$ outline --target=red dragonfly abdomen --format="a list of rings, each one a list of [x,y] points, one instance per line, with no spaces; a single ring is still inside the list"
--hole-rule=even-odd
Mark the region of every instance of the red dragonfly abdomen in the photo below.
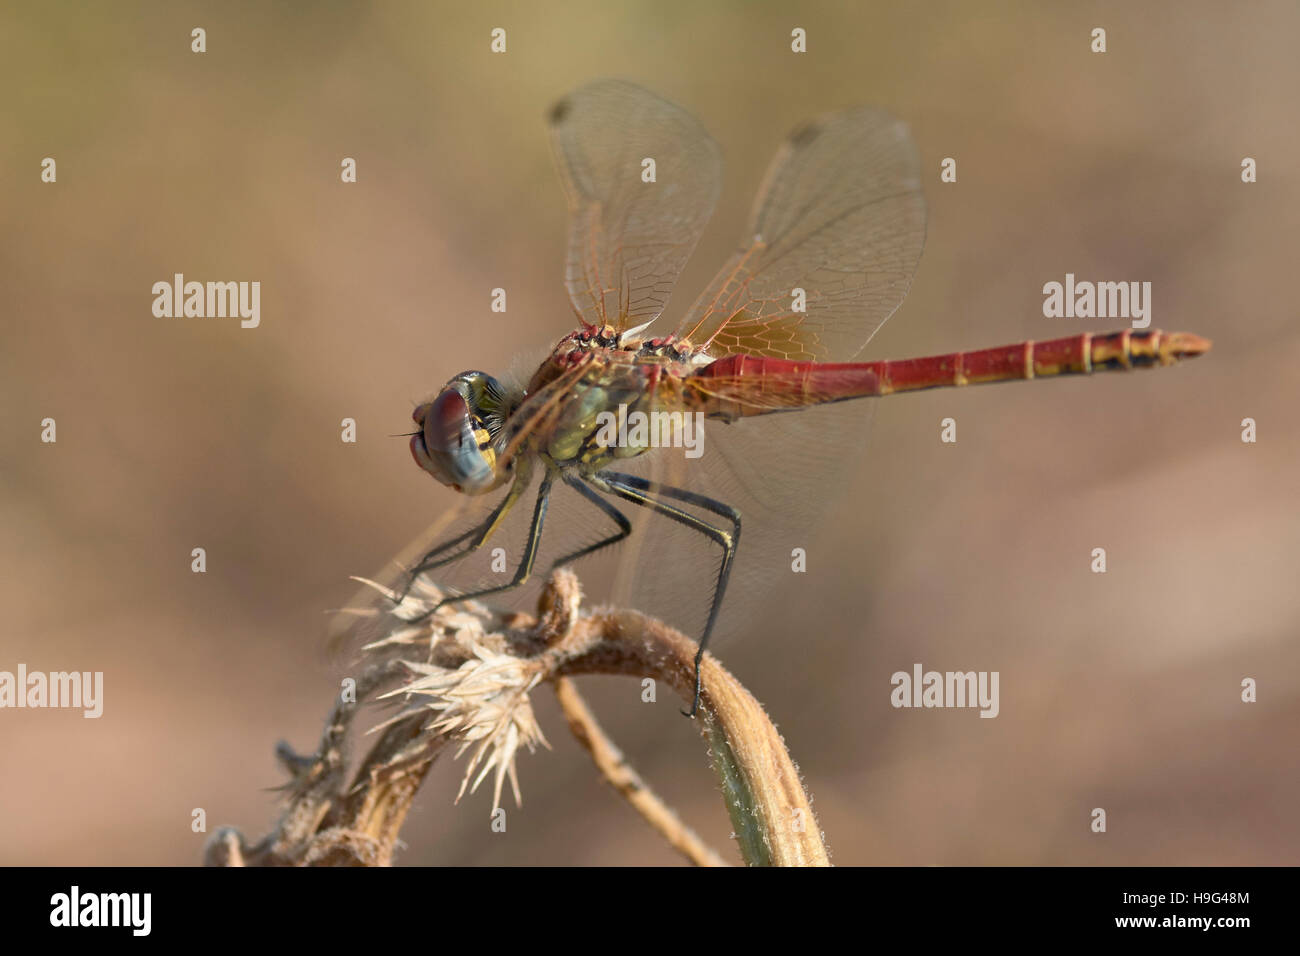
[[[1169,365],[1203,353],[1210,347],[1209,341],[1190,333],[1165,333],[1158,330],[1128,330],[1099,334],[1088,333],[1040,342],[1030,341],[987,349],[921,358],[860,363],[815,363],[745,355],[728,355],[694,373],[710,415],[727,420],[843,400],[938,387],[970,385],[1111,370]]]

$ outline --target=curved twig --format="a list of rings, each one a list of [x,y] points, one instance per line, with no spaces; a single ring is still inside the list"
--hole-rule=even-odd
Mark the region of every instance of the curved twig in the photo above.
[[[588,752],[597,768],[614,789],[675,849],[697,866],[729,866],[727,862],[681,821],[680,817],[653,792],[601,728],[570,678],[560,677],[554,683],[555,695],[575,737]]]

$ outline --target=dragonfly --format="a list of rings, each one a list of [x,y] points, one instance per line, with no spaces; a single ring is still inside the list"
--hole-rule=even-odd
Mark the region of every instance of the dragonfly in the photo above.
[[[667,453],[636,428],[612,433],[605,425],[632,420],[633,413],[689,416],[725,430],[755,430],[761,455],[765,422],[803,417],[818,407],[916,390],[1163,366],[1206,352],[1211,343],[1195,334],[1129,328],[904,360],[852,361],[905,298],[924,246],[927,219],[917,150],[905,124],[880,108],[856,108],[828,114],[797,129],[779,149],[767,172],[739,247],[671,331],[652,331],[715,206],[721,183],[720,149],[695,117],[655,94],[624,80],[597,80],[581,87],[556,104],[548,117],[553,150],[570,209],[565,282],[577,321],[525,383],[512,385],[481,371],[463,371],[414,411],[410,449],[416,463],[436,480],[468,497],[501,495],[480,521],[418,553],[398,602],[416,579],[483,549],[513,513],[531,510],[515,572],[504,582],[445,595],[443,605],[518,589],[534,572],[554,491],[569,487],[584,502],[599,538],[555,557],[552,568],[610,549],[632,535],[635,509],[689,530],[713,550],[717,566],[694,579],[708,591],[707,616],[698,635],[691,718],[701,703],[700,663],[720,617],[745,526],[764,518],[691,486],[696,462],[678,454],[672,480],[636,472],[633,462]],[[801,442],[819,438],[815,426],[770,431],[769,450],[800,435],[786,457],[802,482],[818,478]],[[731,467],[752,479],[777,466],[759,457],[736,462]]]

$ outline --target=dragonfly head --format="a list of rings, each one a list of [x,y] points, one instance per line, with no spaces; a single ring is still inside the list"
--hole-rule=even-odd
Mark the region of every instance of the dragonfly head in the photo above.
[[[498,381],[482,372],[468,371],[455,376],[432,401],[421,404],[411,414],[419,431],[411,438],[410,447],[416,463],[440,482],[458,491],[473,495],[483,494],[499,486],[509,475],[509,467],[499,468],[494,443],[502,428],[508,411],[506,393]]]

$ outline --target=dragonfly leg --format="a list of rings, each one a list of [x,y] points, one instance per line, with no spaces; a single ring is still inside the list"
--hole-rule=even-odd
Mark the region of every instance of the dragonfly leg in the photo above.
[[[676,487],[652,482],[638,476],[604,470],[589,478],[596,487],[652,510],[703,534],[722,548],[723,555],[707,621],[695,658],[695,687],[691,710],[686,715],[693,718],[697,712],[701,690],[700,666],[708,641],[717,619],[740,537],[741,517],[738,510],[714,499]],[[733,527],[729,532],[671,504],[658,500],[658,496],[681,501],[728,520]]]
[[[549,471],[542,479],[528,532],[525,548],[518,568],[511,581],[505,584],[445,597],[429,611],[412,620],[412,623],[418,623],[433,615],[437,610],[446,605],[479,598],[488,595],[512,590],[526,582],[530,575],[535,563],[550,495],[553,476]]]
[[[395,601],[399,604],[409,591],[414,582],[421,574],[449,563],[466,554],[473,549],[473,545],[440,560],[435,560],[445,552],[461,544],[477,534],[481,535],[491,524],[496,514],[488,516],[483,523],[453,538],[438,544],[425,554],[408,572],[407,583]]]
[[[616,523],[618,529],[615,533],[592,544],[556,559],[551,566],[550,571],[610,546],[628,537],[631,532],[631,524],[624,514],[600,496],[581,480],[566,474],[564,479],[567,484],[599,508]]]
[[[521,472],[516,478],[506,495],[482,523],[455,537],[437,545],[424,555],[409,572],[405,586],[397,598],[396,603],[400,603],[409,592],[415,581],[420,575],[451,563],[479,549],[492,535],[509,512],[518,501],[529,480],[529,473]],[[471,543],[452,554],[444,555],[448,551],[467,541]]]

